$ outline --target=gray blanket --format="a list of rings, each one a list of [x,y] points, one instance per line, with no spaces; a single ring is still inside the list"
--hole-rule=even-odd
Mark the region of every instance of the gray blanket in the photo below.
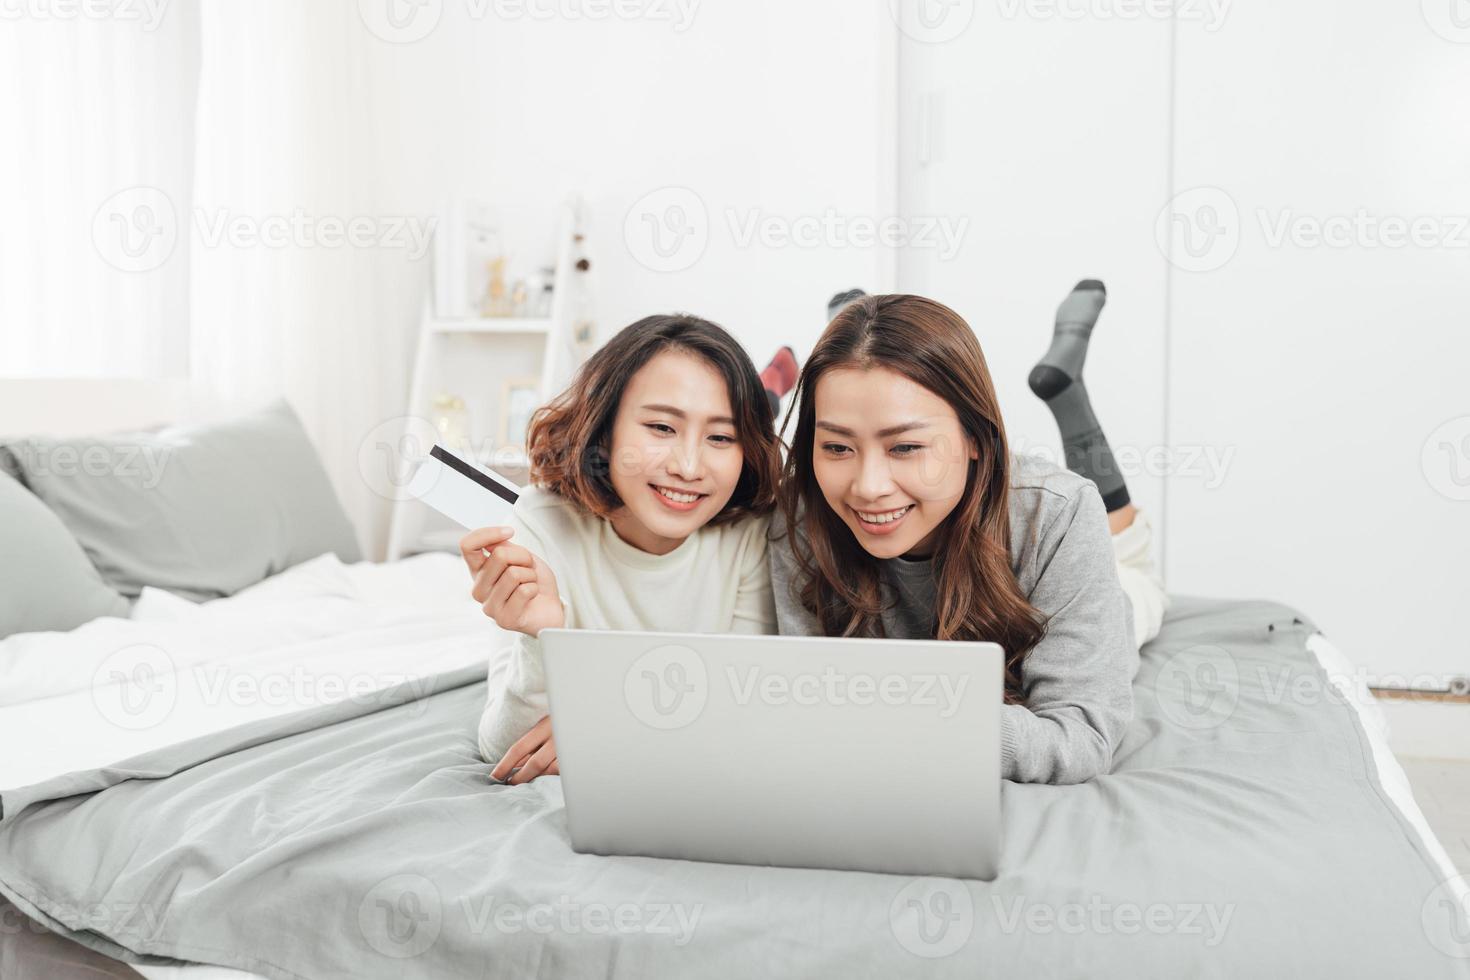
[[[492,785],[476,752],[475,727],[485,694],[481,670],[451,672],[371,706],[343,704],[241,727],[0,795],[0,892],[49,928],[110,956],[136,962],[198,961],[239,967],[275,978],[622,977],[895,977],[1470,977],[1470,938],[1429,855],[1381,791],[1356,714],[1335,695],[1304,643],[1312,627],[1277,604],[1178,600],[1162,636],[1146,648],[1135,685],[1137,714],[1111,774],[1077,786],[1003,784],[1001,873],[993,882],[578,855],[569,849],[560,780],[550,776],[516,788]]]

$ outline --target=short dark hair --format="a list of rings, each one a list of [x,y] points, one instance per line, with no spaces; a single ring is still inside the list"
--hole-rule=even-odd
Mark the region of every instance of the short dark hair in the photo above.
[[[685,313],[648,316],[622,329],[587,360],[567,389],[533,415],[527,438],[533,482],[571,501],[588,512],[604,518],[623,504],[610,480],[611,429],[629,381],[652,357],[665,350],[684,350],[703,358],[724,377],[745,462],[733,496],[710,524],[730,522],[749,515],[768,513],[774,509],[782,463],[771,406],[752,361],[737,341],[719,325]]]

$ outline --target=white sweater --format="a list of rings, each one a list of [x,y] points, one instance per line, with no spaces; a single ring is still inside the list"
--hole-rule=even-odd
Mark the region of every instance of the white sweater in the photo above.
[[[569,628],[673,632],[775,634],[776,618],[767,558],[769,518],[756,518],[700,529],[669,554],[658,556],[646,553],[620,539],[607,521],[585,513],[563,498],[539,488],[528,488],[516,503],[510,524],[515,533],[511,540],[543,558],[554,572]],[[495,764],[518,738],[549,713],[540,641],[518,633],[509,649],[497,652],[489,666],[487,703],[477,734],[483,759]]]

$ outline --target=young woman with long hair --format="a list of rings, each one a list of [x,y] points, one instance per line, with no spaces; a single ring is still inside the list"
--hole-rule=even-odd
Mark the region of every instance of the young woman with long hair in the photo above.
[[[1122,585],[1107,510],[1095,482],[1031,456],[1010,453],[993,384],[976,334],[953,310],[917,295],[858,296],[833,317],[801,372],[795,425],[782,488],[783,519],[773,531],[772,578],[780,633],[994,641],[1006,653],[1002,737],[1002,775],[1017,781],[1071,783],[1105,772],[1132,713],[1132,679],[1139,665],[1133,606]],[[1162,590],[1148,567],[1147,540],[1127,559],[1138,573],[1133,588]]]

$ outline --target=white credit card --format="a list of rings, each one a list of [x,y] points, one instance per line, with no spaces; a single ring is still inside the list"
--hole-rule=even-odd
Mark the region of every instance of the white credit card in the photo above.
[[[410,493],[466,529],[506,525],[521,489],[506,479],[465,461],[441,446],[435,445],[413,474],[407,488]]]

